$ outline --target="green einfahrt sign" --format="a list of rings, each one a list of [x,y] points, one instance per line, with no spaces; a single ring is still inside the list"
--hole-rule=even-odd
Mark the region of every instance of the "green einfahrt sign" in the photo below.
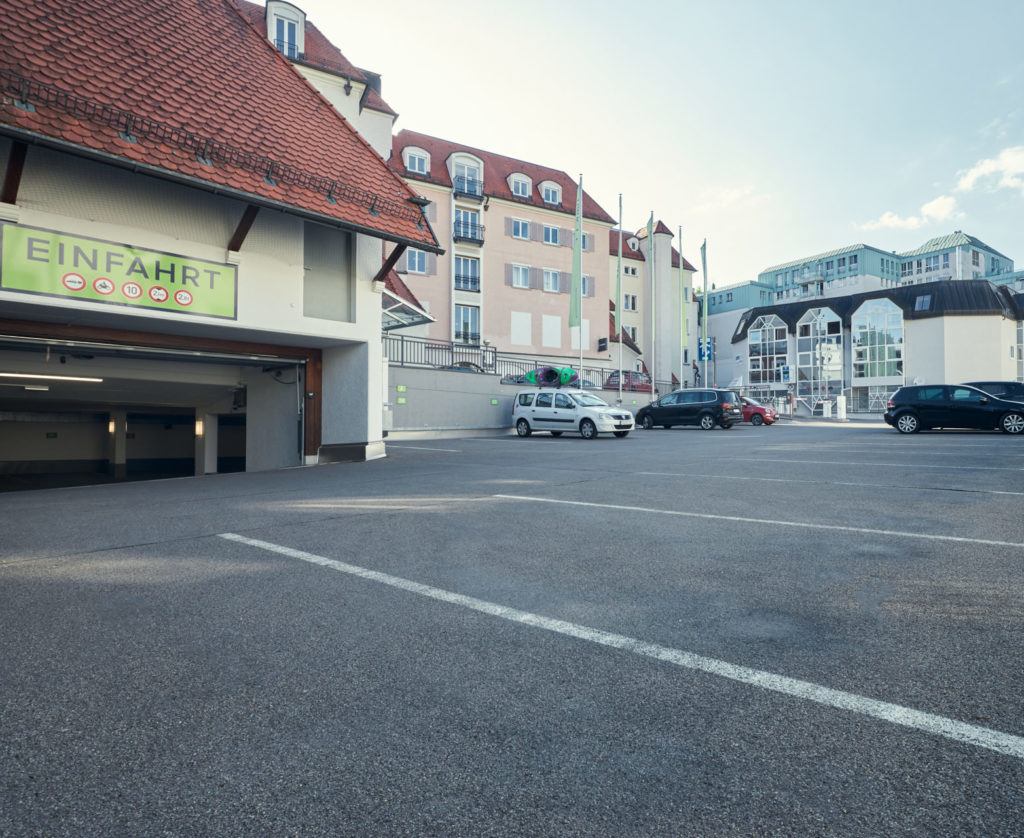
[[[237,270],[235,266],[41,229],[11,224],[0,224],[0,289],[100,303],[144,308],[176,313],[232,319],[237,317]]]

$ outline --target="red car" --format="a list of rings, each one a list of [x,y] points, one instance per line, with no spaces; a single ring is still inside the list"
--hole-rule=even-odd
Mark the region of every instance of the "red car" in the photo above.
[[[744,422],[749,422],[754,425],[770,425],[778,420],[778,412],[772,407],[763,405],[756,401],[748,397],[740,396],[743,419]]]

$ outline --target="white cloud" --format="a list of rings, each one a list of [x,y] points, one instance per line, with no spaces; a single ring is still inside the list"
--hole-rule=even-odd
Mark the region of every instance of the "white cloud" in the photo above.
[[[877,219],[858,225],[859,230],[874,230],[883,228],[913,230],[932,223],[939,223],[964,216],[956,209],[956,199],[950,196],[939,196],[921,207],[920,214],[902,217],[891,211],[885,212]]]
[[[995,189],[1008,188],[1017,190],[1024,194],[1024,146],[1016,146],[1004,149],[996,157],[982,160],[965,172],[960,173],[956,189],[963,192],[971,191],[982,181],[989,184]]]

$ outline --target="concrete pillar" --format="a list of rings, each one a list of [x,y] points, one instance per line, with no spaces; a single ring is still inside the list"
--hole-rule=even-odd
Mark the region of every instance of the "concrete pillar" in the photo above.
[[[216,414],[205,413],[197,409],[196,415],[195,438],[195,474],[199,476],[217,472],[218,447],[217,443],[218,431],[218,418]]]
[[[115,480],[122,480],[126,478],[127,417],[125,410],[114,410],[109,413],[108,432],[109,439],[108,446],[108,471]]]

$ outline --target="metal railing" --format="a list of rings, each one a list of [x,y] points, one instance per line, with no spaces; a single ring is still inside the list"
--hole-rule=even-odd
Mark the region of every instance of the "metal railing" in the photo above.
[[[455,241],[466,241],[470,242],[483,243],[484,239],[484,226],[480,224],[476,224],[469,222],[456,222],[453,227],[453,237]]]
[[[455,274],[455,288],[458,290],[479,292],[480,288],[480,276],[469,275]]]
[[[531,386],[525,379],[527,374],[547,366],[572,367],[580,372],[581,387],[597,391],[607,401],[614,403],[618,396],[618,371],[603,367],[584,365],[580,371],[578,359],[566,358],[530,358],[497,352],[495,348],[480,342],[479,333],[456,332],[456,340],[451,342],[387,333],[382,334],[383,350],[391,366],[449,369],[453,367],[499,376],[501,384]],[[650,378],[625,371],[623,378],[623,395],[645,401],[672,391],[679,386],[669,382],[657,382],[657,393],[652,395]],[[469,339],[460,343],[463,336]]]
[[[465,196],[479,198],[483,198],[483,182],[478,178],[459,175],[453,179],[454,192],[456,197]]]

